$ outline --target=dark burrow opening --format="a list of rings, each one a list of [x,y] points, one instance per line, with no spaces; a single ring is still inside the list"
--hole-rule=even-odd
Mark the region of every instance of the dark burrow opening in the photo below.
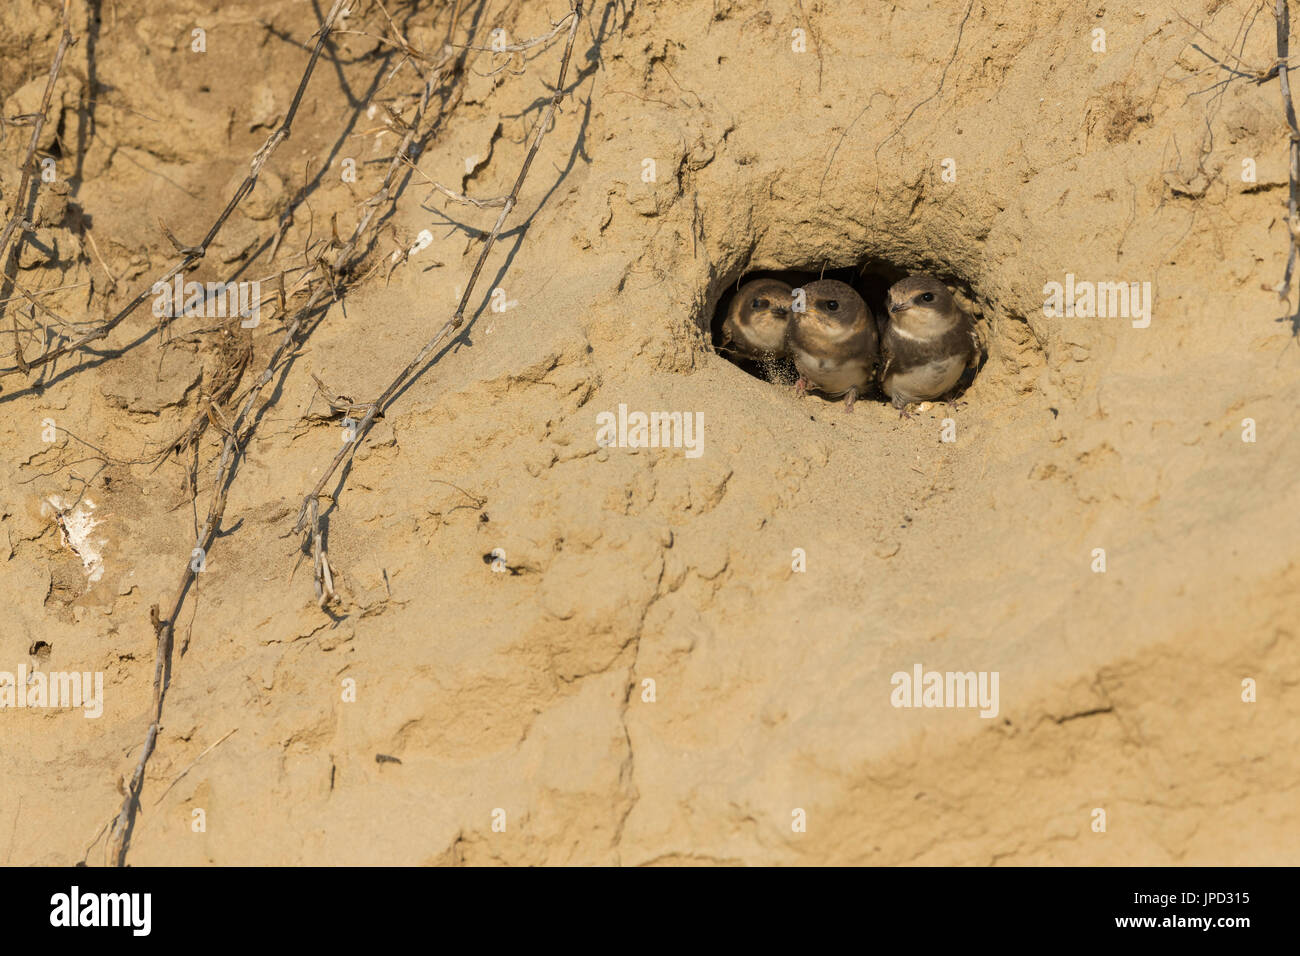
[[[823,388],[802,375],[793,356],[792,335],[786,335],[783,347],[772,352],[743,338],[756,335],[757,330],[745,325],[756,312],[770,316],[782,307],[772,308],[784,290],[763,281],[773,280],[797,291],[823,279],[845,284],[866,303],[875,332],[876,348],[882,352],[891,320],[903,326],[909,312],[891,314],[890,303],[906,308],[905,299],[915,298],[915,305],[922,310],[951,300],[969,318],[972,331],[978,326],[980,310],[965,283],[957,277],[915,269],[911,270],[883,261],[871,261],[861,265],[817,270],[756,270],[743,273],[721,290],[710,323],[710,337],[715,351],[751,376],[778,386],[794,387],[802,376],[812,393],[836,400],[844,396],[835,394],[844,382],[830,377]],[[902,343],[905,349],[917,349],[905,357],[916,363],[924,360],[943,363],[944,352],[965,349],[967,337],[964,332],[935,337],[935,347],[910,338]],[[945,398],[954,398],[965,392],[987,355],[984,337],[975,332],[975,354],[954,385],[943,390]],[[874,372],[864,377],[866,384],[856,389],[856,397],[887,402],[891,400],[882,380],[883,355],[878,356]],[[905,278],[930,274],[938,283],[932,294],[915,280],[898,287]],[[900,362],[896,360],[891,367],[891,386],[899,394],[896,376]],[[840,310],[845,306],[821,296],[821,305]],[[957,355],[951,373],[940,377],[941,383],[956,372],[955,363],[966,361]],[[742,309],[743,303],[737,301],[743,289],[751,309]],[[952,300],[945,299],[939,285],[953,295]],[[804,350],[802,357],[807,370],[809,354]],[[932,400],[924,390],[920,400]],[[786,312],[787,323],[794,315]],[[807,301],[800,303],[807,312]],[[897,291],[891,300],[890,289]],[[947,348],[937,347],[940,340]]]

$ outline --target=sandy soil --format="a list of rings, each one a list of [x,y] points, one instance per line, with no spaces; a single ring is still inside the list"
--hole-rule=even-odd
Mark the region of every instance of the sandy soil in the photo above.
[[[1245,0],[1093,6],[1054,0],[837,4],[813,0],[597,0],[578,31],[566,98],[475,291],[471,320],[395,400],[322,502],[338,600],[323,612],[293,520],[345,435],[314,380],[360,403],[375,398],[452,311],[499,210],[452,203],[429,180],[483,200],[509,192],[557,73],[566,30],[518,55],[467,51],[447,105],[368,250],[369,277],[348,287],[268,386],[231,486],[222,530],[181,611],[157,749],[150,760],[126,860],[133,864],[352,863],[1300,864],[1298,811],[1300,350],[1274,293],[1286,255],[1286,131],[1276,77],[1260,84],[1215,65],[1272,62],[1273,17]],[[147,302],[91,351],[0,380],[0,669],[103,672],[103,715],[72,708],[0,709],[0,862],[100,865],[149,721],[156,641],[149,608],[170,602],[214,490],[222,415],[200,437],[197,500],[186,488],[189,454],[138,464],[190,423],[221,369],[223,340],[195,319],[162,330]],[[41,150],[58,172],[37,194],[41,215],[8,279],[0,370],[112,315],[175,260],[160,223],[189,245],[208,229],[289,105],[326,3],[120,0],[78,13]],[[990,357],[956,408],[937,404],[906,420],[877,397],[843,408],[749,374],[714,351],[715,307],[742,276],[768,269],[889,278],[928,270],[951,282],[980,316]],[[361,2],[316,69],[291,132],[194,274],[200,281],[306,275],[334,231],[350,234],[397,144],[388,109],[409,120],[421,82],[377,7]],[[13,0],[0,9],[0,85],[6,121],[37,110],[59,33],[56,4]],[[702,450],[600,446],[597,416],[620,409],[702,414]],[[499,27],[510,44],[550,33],[563,0],[464,2],[455,42],[487,48]],[[930,671],[998,674],[998,709],[894,707],[892,674]],[[1150,283],[1151,319],[1045,315],[1045,287],[1077,281]],[[394,2],[387,9],[411,46],[440,57],[453,4]],[[9,220],[31,126],[7,125],[0,151],[0,212]],[[246,389],[284,335],[279,314],[254,328]],[[429,245],[394,263],[428,229]]]

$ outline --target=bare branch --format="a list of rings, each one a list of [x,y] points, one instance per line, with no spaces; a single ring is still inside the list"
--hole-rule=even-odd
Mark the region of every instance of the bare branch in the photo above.
[[[23,215],[31,184],[34,158],[45,123],[53,93],[67,49],[77,40],[70,33],[69,18],[70,0],[64,0],[62,16],[62,34],[48,76],[39,112],[35,115],[32,133],[27,151],[21,167],[22,171],[19,188],[15,196],[15,211],[0,237],[0,272],[7,273],[9,246],[13,234],[21,223],[24,228],[17,243],[13,248],[16,255],[20,248],[29,225],[25,223]]]
[[[581,14],[581,0],[573,0],[572,17],[554,93],[548,106],[538,117],[532,135],[532,143],[510,192],[476,262],[464,292],[454,313],[396,377],[375,402],[371,403],[349,440],[339,451],[310,492],[304,497],[294,528],[295,533],[302,533],[310,521],[313,549],[317,548],[320,534],[319,517],[313,506],[327,483],[343,462],[355,453],[371,428],[375,419],[387,406],[393,397],[444,339],[464,323],[464,314],[480,274],[508,216],[518,201],[519,193],[560,102],[564,98],[565,84]]]
[[[175,623],[195,572],[188,559],[167,619],[160,618],[156,604],[152,613],[156,640],[153,697],[149,725],[137,764],[128,785],[124,800],[111,829],[107,849],[110,864],[124,866],[130,831],[137,810],[147,764],[156,744],[165,692],[164,673],[170,658]],[[225,220],[252,189],[263,166],[277,145],[288,137],[291,123],[321,51],[341,10],[349,0],[335,0],[318,33],[318,39],[283,124],[277,129],[253,158],[250,172],[197,250],[200,256],[215,236]],[[226,440],[221,461],[221,469],[206,523],[199,534],[196,546],[206,553],[215,535],[220,516],[224,513],[226,493],[225,471],[234,459],[238,429],[233,427]],[[145,297],[143,291],[126,309],[96,333],[101,338]],[[183,269],[192,259],[190,254],[167,274],[164,281]],[[241,417],[256,398],[255,390],[246,401]]]
[[[1300,204],[1300,134],[1289,82],[1289,12],[1286,0],[1276,0],[1275,10],[1277,25],[1276,38],[1279,82],[1285,116],[1289,131],[1289,194],[1287,224],[1288,228],[1288,254],[1284,275],[1281,282],[1273,288],[1282,300],[1289,302],[1289,294],[1297,256],[1300,221],[1297,217],[1297,211]]]
[[[16,367],[0,369],[0,379],[42,366],[104,338],[151,296],[153,287],[159,283],[166,283],[202,259],[225,223],[246,196],[252,192],[264,166],[281,142],[290,136],[292,125],[308,83],[340,9],[349,0],[335,0],[327,16],[303,75],[282,123],[256,152],[250,162],[250,171],[199,244],[187,248],[169,236],[181,256],[179,261],[143,288],[117,313],[105,323],[67,345],[47,351],[41,356],[27,361],[28,368]]]

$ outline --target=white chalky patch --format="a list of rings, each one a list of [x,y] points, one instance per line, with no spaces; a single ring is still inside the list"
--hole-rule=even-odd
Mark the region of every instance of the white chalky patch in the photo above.
[[[92,539],[92,532],[101,522],[94,517],[95,503],[86,497],[69,510],[61,497],[50,495],[42,504],[42,514],[57,520],[60,531],[60,542],[81,557],[89,584],[99,582],[104,570],[101,550],[105,542],[101,539]]]

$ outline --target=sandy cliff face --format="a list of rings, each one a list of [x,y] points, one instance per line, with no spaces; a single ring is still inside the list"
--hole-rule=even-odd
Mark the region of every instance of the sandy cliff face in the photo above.
[[[230,489],[223,529],[178,618],[170,687],[127,858],[133,863],[1297,863],[1296,766],[1300,352],[1273,293],[1286,258],[1286,136],[1276,78],[1257,84],[1213,64],[1272,61],[1273,19],[1244,3],[1091,8],[1059,1],[868,4],[630,0],[595,4],[578,32],[566,99],[475,292],[475,315],[390,407],[323,504],[339,602],[322,612],[293,526],[300,502],[342,443],[313,377],[360,403],[376,396],[453,310],[498,210],[451,204],[428,180],[483,200],[509,191],[556,73],[565,32],[516,56],[475,53],[369,254],[374,273],[335,304],[273,381]],[[132,464],[188,426],[220,366],[221,342],[199,322],[160,334],[147,305],[81,358],[0,381],[1,667],[103,672],[104,711],[4,709],[0,839],[6,863],[103,863],[105,836],[144,737],[154,669],[150,606],[170,600],[213,490],[221,415],[200,439],[197,505],[184,486],[188,455]],[[173,258],[158,219],[187,244],[206,231],[289,103],[318,21],[303,5],[198,3],[165,15],[121,1],[79,33],[55,97],[49,150],[68,189],[41,186],[44,215],[14,280],[65,321],[94,325],[149,283]],[[882,276],[931,271],[952,282],[979,316],[990,357],[958,407],[934,406],[905,421],[878,399],[843,408],[751,376],[716,353],[709,333],[717,304],[742,276],[759,270],[866,270]],[[409,119],[420,80],[389,43],[342,34],[313,77],[290,137],[204,261],[198,279],[268,277],[312,263],[320,238],[349,233],[398,141],[384,126],[385,104]],[[1,33],[25,39],[0,51],[6,118],[37,108],[59,29],[46,8],[23,2],[0,13]],[[896,707],[892,675],[926,671],[998,674],[997,709]],[[598,415],[620,408],[702,419],[700,450],[599,445]],[[524,0],[484,11],[465,3],[456,42],[489,47],[495,27],[512,43],[547,33],[565,5]],[[1045,286],[1148,283],[1149,315],[1046,315]],[[413,47],[440,51],[450,11],[426,3],[389,10]],[[27,361],[58,322],[11,292]],[[8,219],[30,128],[10,128],[0,187]],[[252,371],[264,367],[283,332],[273,315],[252,331]],[[349,29],[379,36],[386,21],[362,4]],[[15,365],[6,328],[0,366]]]

